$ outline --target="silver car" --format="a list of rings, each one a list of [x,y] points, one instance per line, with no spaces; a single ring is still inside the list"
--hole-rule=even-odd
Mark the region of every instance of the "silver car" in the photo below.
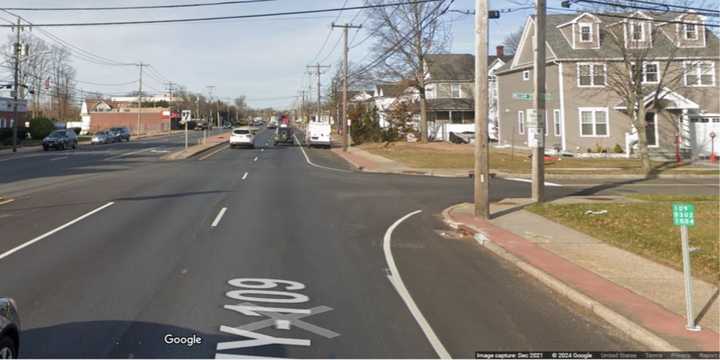
[[[0,298],[0,359],[13,359],[18,357],[19,347],[20,323],[15,302],[9,298]]]
[[[110,143],[115,142],[115,140],[113,136],[109,133],[104,131],[100,131],[100,132],[95,133],[93,137],[91,139],[91,144],[106,144]]]

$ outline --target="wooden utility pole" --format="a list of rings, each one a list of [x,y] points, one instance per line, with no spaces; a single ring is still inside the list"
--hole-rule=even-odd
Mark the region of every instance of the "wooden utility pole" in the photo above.
[[[361,25],[344,24],[346,25],[337,25],[333,23],[332,28],[343,28],[343,55],[343,82],[342,105],[342,123],[341,127],[343,132],[343,151],[347,151],[351,141],[350,138],[350,126],[348,116],[348,101],[347,97],[348,87],[349,60],[348,57],[349,53],[348,40],[348,29],[360,29]]]
[[[488,129],[488,25],[488,0],[476,0],[475,25],[475,81],[474,88],[475,135],[474,197],[474,215],[484,219],[490,218],[489,195],[489,172]]]
[[[321,75],[323,74],[322,69],[329,68],[331,67],[328,65],[320,65],[319,63],[315,65],[310,65],[306,67],[315,71],[314,74],[316,75],[317,85],[317,110],[316,121],[320,121],[321,113]]]
[[[535,202],[542,203],[544,200],[544,167],[545,123],[546,101],[545,97],[546,89],[546,77],[545,64],[546,60],[545,41],[546,15],[546,0],[536,0],[535,38],[534,47],[534,94],[533,98],[534,104],[534,116],[529,116],[530,119],[534,118],[535,122],[531,120],[529,128],[532,139],[529,139],[529,144],[532,149],[532,198]]]
[[[141,63],[138,64],[139,68],[139,80],[138,103],[137,126],[136,135],[140,135],[141,125],[142,102],[142,95],[143,89],[142,84],[143,66],[146,65],[141,62]]]
[[[14,59],[14,75],[13,98],[13,108],[12,131],[12,151],[17,153],[18,123],[18,105],[20,93],[19,75],[20,71],[20,57],[22,52],[21,33],[24,27],[21,23],[21,20],[18,16],[17,21],[17,25],[15,26],[16,36],[16,41],[13,47]]]

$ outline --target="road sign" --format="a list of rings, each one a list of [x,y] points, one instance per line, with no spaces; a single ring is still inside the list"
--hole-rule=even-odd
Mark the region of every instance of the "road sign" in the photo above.
[[[516,100],[521,100],[532,101],[533,99],[533,94],[531,93],[515,92],[513,93],[512,94],[512,98]],[[546,92],[545,96],[545,100],[549,101],[554,99],[553,98],[552,94]]]
[[[687,203],[673,203],[672,206],[673,218],[673,222],[675,226],[695,226],[694,211],[694,205]]]
[[[182,110],[181,115],[181,123],[185,123],[191,121],[191,110]]]

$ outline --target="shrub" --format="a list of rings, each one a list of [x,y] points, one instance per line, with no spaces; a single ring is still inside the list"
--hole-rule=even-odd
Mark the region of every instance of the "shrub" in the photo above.
[[[622,147],[619,144],[615,144],[614,149],[613,147],[613,152],[616,153],[624,153],[624,151]]]
[[[0,145],[12,145],[12,134],[13,128],[2,128],[0,131]],[[17,139],[18,139],[17,143],[20,144],[27,134],[27,130],[23,128],[18,128]]]
[[[355,144],[361,144],[365,142],[378,142],[383,141],[384,135],[384,131],[380,128],[378,120],[377,111],[373,108],[371,111],[363,112],[358,111],[350,114],[350,118],[353,119],[351,127],[351,133],[352,139]],[[359,117],[354,117],[359,115]]]
[[[587,148],[586,151],[588,153],[592,153],[593,152],[591,148]]]
[[[30,120],[30,126],[29,130],[33,139],[39,140],[44,138],[50,134],[51,132],[55,130],[55,126],[52,120],[48,118],[42,117],[38,117]]]

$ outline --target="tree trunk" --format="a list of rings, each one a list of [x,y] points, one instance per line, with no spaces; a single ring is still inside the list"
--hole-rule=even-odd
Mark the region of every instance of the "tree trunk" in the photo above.
[[[420,98],[420,124],[419,128],[421,133],[420,140],[423,144],[428,142],[428,131],[427,110],[427,106],[425,90],[423,85],[419,92]]]
[[[647,123],[645,119],[646,111],[644,107],[640,105],[638,110],[636,113],[637,119],[636,123],[640,126],[637,127],[638,135],[638,143],[639,155],[641,164],[641,168],[645,176],[649,176],[652,171],[652,166],[650,161],[649,152],[647,141]]]

